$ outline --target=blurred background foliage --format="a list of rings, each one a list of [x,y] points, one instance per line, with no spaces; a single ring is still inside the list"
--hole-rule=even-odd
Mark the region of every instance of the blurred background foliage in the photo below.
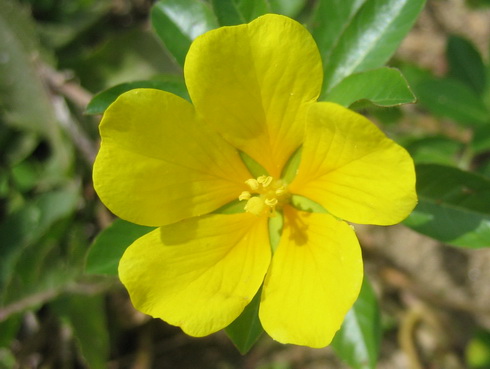
[[[414,27],[393,58],[389,34],[376,55],[380,67],[390,57],[388,65],[401,70],[419,103],[399,106],[413,97],[398,73],[395,78],[403,83],[393,87],[400,101],[388,104],[389,96],[373,89],[367,102],[363,88],[356,96],[345,94],[363,81],[382,88],[393,70],[377,72],[367,77],[352,76],[334,68],[350,57],[332,46],[337,41],[322,37],[331,29],[349,26],[353,18],[342,21],[342,14],[332,14],[332,6],[343,9],[342,0],[211,0],[163,0],[154,5],[148,0],[0,0],[0,368],[260,368],[264,369],[329,368],[482,368],[490,368],[490,211],[490,2],[486,0],[429,0]],[[164,89],[188,98],[181,74],[185,53],[192,39],[207,29],[246,22],[268,11],[291,16],[308,25],[324,53],[327,80],[323,96],[369,115],[389,134],[408,149],[416,161],[420,204],[403,226],[375,229],[363,226],[358,229],[374,293],[368,286],[352,313],[351,330],[343,330],[334,344],[337,357],[330,348],[318,350],[280,345],[263,336],[248,354],[242,357],[222,332],[201,340],[187,337],[177,329],[135,312],[116,276],[117,261],[124,247],[148,230],[113,218],[97,199],[91,183],[91,167],[97,151],[99,114],[123,91],[142,86]],[[254,343],[237,341],[232,330],[227,333],[243,352]],[[365,0],[348,2],[354,15]],[[410,20],[396,20],[408,31]],[[368,17],[358,17],[358,26],[365,25]],[[380,7],[390,1],[367,1]],[[343,340],[356,343],[348,347],[342,344]],[[345,336],[359,328],[350,338]]]

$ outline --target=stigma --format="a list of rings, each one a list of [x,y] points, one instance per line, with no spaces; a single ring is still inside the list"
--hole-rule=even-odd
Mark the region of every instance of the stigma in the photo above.
[[[275,215],[276,210],[280,210],[284,204],[288,202],[290,196],[284,183],[280,180],[276,180],[272,177],[263,175],[255,179],[253,178],[249,179],[244,183],[251,189],[248,191],[243,191],[238,198],[241,201],[247,201],[244,210],[257,216],[266,216],[270,217]]]

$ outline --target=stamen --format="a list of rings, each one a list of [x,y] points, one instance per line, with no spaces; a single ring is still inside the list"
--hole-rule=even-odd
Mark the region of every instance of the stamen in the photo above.
[[[273,179],[271,176],[266,176],[264,175],[257,178],[257,182],[261,184],[264,188],[268,187],[271,183]]]
[[[257,179],[254,179],[252,178],[247,180],[246,179],[245,184],[246,184],[250,187],[252,191],[255,191],[259,189],[259,183]]]
[[[240,194],[239,199],[240,201],[247,200],[249,200],[251,197],[251,193],[247,191],[244,191]]]
[[[278,201],[277,198],[273,197],[275,198],[268,199],[264,199],[266,200],[264,201],[266,205],[272,208],[277,205]]]
[[[285,203],[289,201],[290,196],[287,190],[287,188],[281,180],[276,180],[271,176],[262,175],[255,179],[252,178],[245,181],[245,183],[250,189],[250,191],[243,191],[238,198],[240,201],[247,200],[244,210],[258,216],[263,216],[265,215],[271,217],[275,215],[276,209],[281,208]]]

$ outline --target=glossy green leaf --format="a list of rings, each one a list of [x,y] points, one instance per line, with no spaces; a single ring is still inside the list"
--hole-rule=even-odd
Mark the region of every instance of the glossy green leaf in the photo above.
[[[368,0],[354,0],[350,1],[340,0],[319,0],[313,12],[309,26],[311,32],[317,44],[324,61],[328,61],[332,50],[348,26],[359,9]]]
[[[409,87],[407,82],[399,71],[395,69],[385,67],[381,68],[353,74],[345,78],[323,97],[325,101],[335,102],[346,107],[348,107],[356,101],[367,100],[376,105],[381,106],[393,106],[408,103],[414,103],[416,99]]]
[[[51,307],[68,327],[70,327],[82,357],[86,363],[88,368],[97,369],[103,369],[107,368],[107,362],[109,355],[109,338],[104,299],[102,295],[89,296],[85,295],[71,295],[63,296],[51,304]]]
[[[268,0],[237,0],[237,7],[242,15],[245,21],[249,22],[260,16],[271,12],[271,8]]]
[[[223,26],[237,25],[249,22],[258,17],[271,11],[267,0],[211,0],[212,6],[220,25]]]
[[[418,99],[418,102],[435,115],[449,118],[461,124],[478,125],[487,125],[490,121],[490,113],[486,108],[479,96],[471,89],[459,81],[447,78],[442,79],[430,78],[411,85]]]
[[[251,302],[246,307],[240,316],[228,326],[225,330],[228,336],[241,353],[245,354],[250,350],[260,337],[264,331],[260,322],[258,315],[261,292],[261,288],[259,290]]]
[[[208,4],[200,0],[160,0],[154,4],[151,13],[151,22],[157,34],[174,57],[178,64],[183,67],[186,54],[192,41],[198,36],[209,30],[219,27],[216,18]]]
[[[271,8],[271,12],[288,16],[294,18],[296,18],[300,12],[305,6],[308,0],[268,0],[270,4]]]
[[[338,356],[349,365],[352,369],[375,369],[379,353],[381,337],[381,330],[380,315],[376,296],[368,280],[365,277],[358,300],[347,314],[341,328],[337,333],[332,343],[332,346]]]
[[[239,10],[234,0],[211,0],[212,5],[220,26],[228,26],[241,24],[245,23],[245,19]]]
[[[324,75],[323,96],[344,78],[354,73],[376,68],[383,66],[395,51],[412,26],[425,3],[425,0],[368,0],[358,11],[346,27],[332,51],[329,58],[324,61]]]
[[[448,244],[461,247],[473,248],[490,247],[490,179],[452,167],[433,164],[423,164],[416,167],[417,179],[417,191],[420,202],[412,213],[403,223],[418,232]]]
[[[453,35],[449,39],[447,45],[446,54],[449,66],[449,76],[459,80],[472,88],[476,93],[480,94],[484,91],[486,79],[486,71],[480,54],[473,44],[464,38]]]
[[[88,253],[85,272],[91,274],[117,275],[119,261],[127,247],[131,245],[135,240],[154,229],[154,228],[137,225],[117,218],[113,223],[99,234],[92,245]]]
[[[138,88],[147,88],[158,89],[173,93],[188,100],[189,98],[183,78],[177,75],[166,75],[155,78],[154,80],[138,81],[120,84],[99,93],[91,100],[86,109],[86,114],[103,114],[106,109],[116,100],[118,96],[127,91]]]

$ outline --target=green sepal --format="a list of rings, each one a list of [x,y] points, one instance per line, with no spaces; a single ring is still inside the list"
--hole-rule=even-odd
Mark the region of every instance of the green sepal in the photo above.
[[[261,287],[250,303],[245,308],[239,317],[228,326],[225,330],[230,339],[240,352],[241,354],[245,354],[253,347],[264,331],[263,329],[258,315],[262,288]]]

